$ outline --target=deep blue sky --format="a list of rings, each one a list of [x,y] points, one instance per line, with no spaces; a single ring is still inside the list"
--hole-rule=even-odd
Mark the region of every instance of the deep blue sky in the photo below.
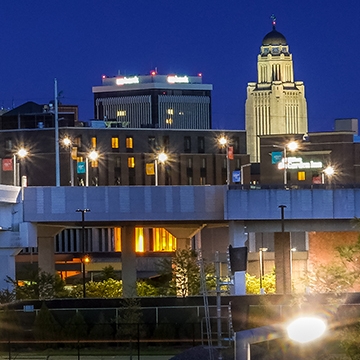
[[[124,0],[34,0],[3,0],[0,11],[0,34],[1,44],[0,67],[0,105],[6,108],[19,105],[29,100],[44,104],[54,98],[54,78],[58,78],[58,87],[63,93],[62,103],[79,104],[80,119],[93,118],[93,105],[92,86],[101,84],[101,75],[113,76],[119,73],[145,75],[156,66],[160,74],[174,73],[192,75],[203,72],[203,82],[213,84],[213,127],[223,129],[244,129],[244,108],[247,82],[257,80],[256,67],[257,55],[263,38],[271,29],[270,17],[273,12],[277,18],[277,28],[287,39],[294,60],[295,80],[304,80],[308,105],[309,131],[329,131],[333,129],[334,119],[341,117],[360,117],[360,72],[359,67],[360,45],[360,0],[337,1],[291,0]]]

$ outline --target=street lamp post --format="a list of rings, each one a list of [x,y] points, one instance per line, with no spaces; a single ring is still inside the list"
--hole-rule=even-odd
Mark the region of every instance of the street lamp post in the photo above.
[[[81,221],[82,225],[81,234],[81,250],[82,256],[81,254],[82,274],[82,278],[83,294],[83,298],[86,298],[86,288],[85,284],[86,284],[85,278],[86,272],[85,263],[86,265],[85,254],[85,213],[90,212],[90,209],[77,209],[76,212],[80,212],[81,214]]]
[[[227,138],[223,136],[219,139],[219,144],[224,148],[225,146],[226,152],[226,184],[229,185],[230,183],[230,167],[229,148],[229,142]]]
[[[160,163],[164,164],[167,161],[168,157],[166,153],[162,152],[156,156],[156,157],[154,161],[155,182],[155,186],[158,186],[158,164]]]
[[[18,171],[17,157],[21,159],[27,156],[28,155],[28,151],[26,149],[22,148],[20,148],[17,152],[13,154],[13,182],[14,186],[17,186],[19,183],[19,176],[20,168],[19,171]]]
[[[264,254],[262,254],[268,250],[268,248],[261,247],[263,248],[259,248],[259,257],[260,275],[260,294],[264,294],[265,292],[263,286],[264,268]]]
[[[65,137],[62,142],[63,142],[64,146],[69,149],[69,157],[70,175],[70,185],[73,186],[74,186],[74,169],[72,155],[72,142],[70,138],[66,137]]]
[[[287,184],[287,170],[288,166],[287,149],[290,151],[293,151],[297,149],[298,148],[298,144],[296,141],[292,141],[285,145],[273,145],[273,147],[281,148],[283,151],[283,156],[284,174],[283,180],[285,187]]]
[[[54,118],[55,138],[55,157],[56,177],[56,186],[60,186],[60,165],[59,144],[59,129],[58,120],[59,122],[58,115],[58,95],[57,84],[57,80],[55,77],[54,82],[54,103],[55,111]]]
[[[86,158],[86,180],[85,185],[88,186],[89,186],[89,160],[92,161],[96,161],[98,159],[99,155],[97,151],[96,150],[92,150],[88,155]]]

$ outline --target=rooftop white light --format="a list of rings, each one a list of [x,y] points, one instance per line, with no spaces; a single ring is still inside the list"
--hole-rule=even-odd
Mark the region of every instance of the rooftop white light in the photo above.
[[[174,84],[175,83],[189,83],[189,80],[187,76],[179,76],[179,77],[176,75],[169,75],[167,78],[168,83]]]
[[[134,84],[140,83],[139,82],[139,77],[135,76],[133,77],[126,78],[128,77],[118,78],[116,80],[116,85]]]

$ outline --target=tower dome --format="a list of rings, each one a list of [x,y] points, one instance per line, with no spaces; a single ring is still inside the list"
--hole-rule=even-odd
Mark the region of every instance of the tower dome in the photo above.
[[[263,37],[262,45],[266,46],[273,45],[287,45],[287,43],[286,39],[283,34],[279,33],[281,32],[276,31],[275,26],[274,26],[272,31],[265,35],[264,39]]]

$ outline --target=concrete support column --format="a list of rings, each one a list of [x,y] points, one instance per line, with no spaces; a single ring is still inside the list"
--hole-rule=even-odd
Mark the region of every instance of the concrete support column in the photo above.
[[[38,267],[41,271],[52,274],[55,274],[56,270],[55,269],[55,264],[54,241],[54,236],[50,236],[48,237],[38,237]]]
[[[121,254],[122,262],[122,273],[123,293],[123,297],[126,298],[136,297],[137,295],[136,282],[137,278],[136,263],[135,240],[135,226],[126,226],[122,228],[122,233],[121,238],[122,244],[121,248],[122,250]]]
[[[275,232],[274,235],[275,266],[276,284],[276,294],[291,294],[292,281],[291,276],[291,253],[290,232]]]
[[[56,270],[55,269],[55,243],[54,238],[64,227],[50,226],[46,226],[38,225],[37,228],[37,235],[38,257],[38,267],[41,271],[52,274],[55,274]]]
[[[244,247],[247,240],[247,235],[245,231],[245,224],[241,221],[229,221],[229,243],[234,247]],[[245,271],[240,272],[235,272],[234,277],[234,285],[231,289],[231,295],[246,295],[246,290]]]

